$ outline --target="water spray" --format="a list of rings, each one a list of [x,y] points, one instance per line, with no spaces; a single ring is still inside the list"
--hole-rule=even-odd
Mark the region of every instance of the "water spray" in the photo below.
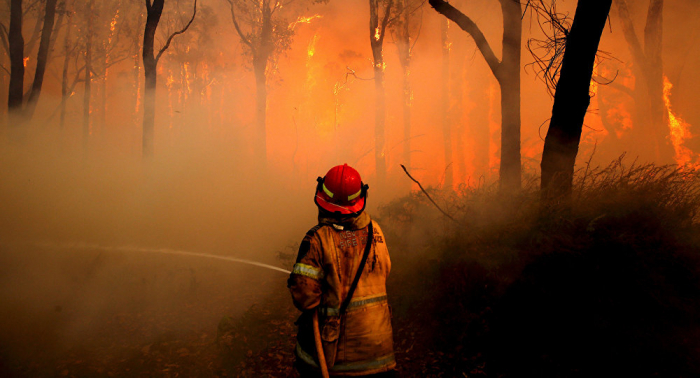
[[[213,259],[235,262],[256,266],[289,274],[292,272],[272,265],[265,264],[255,261],[233,257],[187,251],[183,250],[176,250],[164,248],[148,248],[128,246],[103,246],[95,244],[78,243],[74,244],[40,243],[38,242],[33,242],[29,243],[21,243],[25,245],[50,249],[71,249],[94,250],[113,252],[127,252],[150,253],[189,256]]]

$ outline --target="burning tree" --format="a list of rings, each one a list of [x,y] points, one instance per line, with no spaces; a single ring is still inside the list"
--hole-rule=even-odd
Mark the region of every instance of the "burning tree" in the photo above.
[[[253,148],[262,166],[266,166],[267,155],[266,134],[267,80],[271,70],[272,63],[282,52],[290,48],[296,24],[300,22],[307,22],[311,19],[304,17],[299,17],[294,21],[290,21],[291,13],[300,12],[302,8],[291,5],[301,5],[293,0],[282,1],[262,0],[228,0],[233,24],[236,31],[241,40],[247,48],[247,53],[251,56],[256,85],[255,128],[253,140]],[[307,3],[324,3],[329,0],[306,0]]]
[[[153,155],[154,139],[155,109],[155,97],[157,78],[157,64],[163,54],[169,47],[174,37],[185,32],[193,22],[196,15],[197,5],[197,0],[194,0],[194,8],[191,19],[183,28],[171,34],[156,55],[154,52],[154,45],[155,35],[163,10],[165,0],[146,0],[147,20],[146,20],[143,43],[143,58],[145,78],[143,133],[143,157],[149,157]]]
[[[520,188],[521,177],[520,129],[521,125],[520,112],[520,65],[522,24],[521,3],[517,0],[499,0],[503,17],[503,36],[502,59],[498,59],[482,32],[473,20],[444,0],[429,0],[430,5],[438,12],[457,24],[460,28],[471,35],[481,53],[498,82],[501,90],[501,107],[502,117],[501,140],[500,185],[502,189],[510,190]]]
[[[652,129],[639,134],[650,134],[654,136],[656,159],[665,162],[673,162],[673,150],[668,140],[669,131],[665,129],[668,119],[664,101],[664,79],[662,55],[663,17],[664,0],[650,0],[649,2],[644,33],[644,43],[642,44],[635,31],[626,0],[615,0],[618,12],[622,25],[622,31],[631,51],[636,70],[644,80],[640,80],[644,86],[636,85],[634,91],[637,113],[648,112],[648,125]],[[647,91],[646,98],[642,95],[640,89],[645,87]],[[644,117],[638,115],[637,120],[641,121]]]
[[[373,58],[373,64],[375,87],[375,164],[378,183],[383,183],[386,176],[385,133],[385,122],[386,114],[384,78],[385,63],[383,57],[383,45],[386,29],[390,18],[393,0],[370,0],[370,42]],[[381,19],[379,14],[383,12]]]

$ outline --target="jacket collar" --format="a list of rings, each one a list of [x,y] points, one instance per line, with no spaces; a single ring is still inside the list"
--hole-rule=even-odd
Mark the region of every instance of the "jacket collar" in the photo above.
[[[338,219],[331,217],[324,217],[319,212],[318,220],[319,224],[330,225],[337,229],[344,230],[358,230],[367,227],[371,219],[365,210],[359,216],[353,217],[345,219]]]

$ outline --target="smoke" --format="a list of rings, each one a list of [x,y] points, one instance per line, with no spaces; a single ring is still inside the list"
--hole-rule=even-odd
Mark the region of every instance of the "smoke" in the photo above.
[[[190,31],[176,38],[159,63],[155,156],[150,161],[141,158],[141,128],[143,84],[139,45],[143,29],[143,2],[112,1],[102,1],[101,26],[116,22],[112,64],[106,71],[96,62],[88,130],[83,130],[83,85],[76,74],[83,60],[83,38],[73,29],[71,45],[77,49],[69,64],[69,79],[78,81],[66,103],[66,121],[59,125],[65,30],[59,30],[35,118],[24,125],[9,125],[3,112],[0,123],[0,312],[4,321],[0,329],[0,364],[25,368],[43,357],[63,360],[78,350],[96,355],[116,344],[138,357],[164,337],[171,342],[182,339],[213,343],[219,318],[240,313],[271,291],[284,290],[284,278],[276,272],[209,259],[148,253],[152,251],[179,251],[253,261],[289,269],[277,259],[278,251],[296,244],[317,219],[312,197],[316,179],[334,165],[347,163],[357,168],[370,186],[368,212],[376,215],[378,207],[406,194],[411,185],[398,164],[404,164],[424,186],[442,186],[447,167],[453,164],[456,187],[490,184],[497,179],[500,150],[500,94],[495,80],[469,35],[450,24],[450,121],[452,126],[454,161],[445,161],[440,121],[441,17],[426,5],[414,15],[422,26],[412,31],[410,165],[403,158],[403,76],[394,35],[387,36],[384,47],[387,102],[386,152],[389,179],[378,184],[374,170],[374,88],[366,3],[332,2],[307,8],[301,15],[315,18],[297,25],[290,47],[269,68],[266,170],[250,146],[254,128],[255,82],[247,49],[234,30],[226,2],[204,1]],[[615,57],[603,63],[599,72],[617,78],[612,85],[599,85],[586,120],[580,158],[587,160],[595,149],[594,164],[606,163],[624,152],[645,162],[654,159],[651,136],[636,112],[635,99],[616,89],[617,84],[633,88],[641,85],[614,9],[600,47]],[[664,66],[674,87],[673,108],[691,127],[691,135],[700,123],[700,111],[696,104],[699,30],[686,8],[698,13],[697,3],[690,0],[667,5],[664,28]],[[522,147],[525,173],[536,176],[552,102],[531,68],[522,68]],[[452,2],[473,18],[500,57],[501,17],[497,1]],[[168,0],[158,43],[179,26],[177,11]],[[643,31],[645,6],[630,5],[639,36]],[[394,239],[422,245],[425,235],[407,231]],[[0,102],[6,103],[9,77],[0,70]],[[34,10],[27,14],[24,33],[26,39],[39,18]],[[541,32],[524,16],[524,40]],[[35,51],[29,51],[27,83],[33,71]],[[423,226],[443,227],[435,218],[422,217]],[[573,12],[575,2],[560,2],[559,10]],[[685,146],[699,152],[698,140],[689,139]],[[180,9],[186,17],[192,9],[183,3]],[[45,248],[49,245],[75,246],[80,248]],[[122,246],[132,246],[136,251],[116,251]],[[9,14],[1,4],[3,23]],[[81,13],[72,20],[79,29]],[[523,64],[531,61],[524,51]]]

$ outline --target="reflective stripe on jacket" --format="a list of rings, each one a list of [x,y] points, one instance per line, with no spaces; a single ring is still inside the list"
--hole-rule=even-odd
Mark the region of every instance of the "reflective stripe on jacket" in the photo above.
[[[321,325],[322,330],[325,317],[338,316],[341,303],[346,296],[354,278],[362,257],[367,237],[367,226],[371,220],[365,212],[341,228],[326,219],[320,219],[319,225],[306,234],[289,281],[289,287],[296,307],[304,312],[297,322],[299,329],[297,338],[296,355],[299,360],[311,366],[318,367],[310,311],[320,305]],[[341,320],[335,363],[329,370],[332,376],[349,376],[379,373],[395,367],[390,310],[386,294],[386,280],[391,268],[391,264],[383,233],[377,223],[372,220],[374,237],[365,267],[349,305]]]

